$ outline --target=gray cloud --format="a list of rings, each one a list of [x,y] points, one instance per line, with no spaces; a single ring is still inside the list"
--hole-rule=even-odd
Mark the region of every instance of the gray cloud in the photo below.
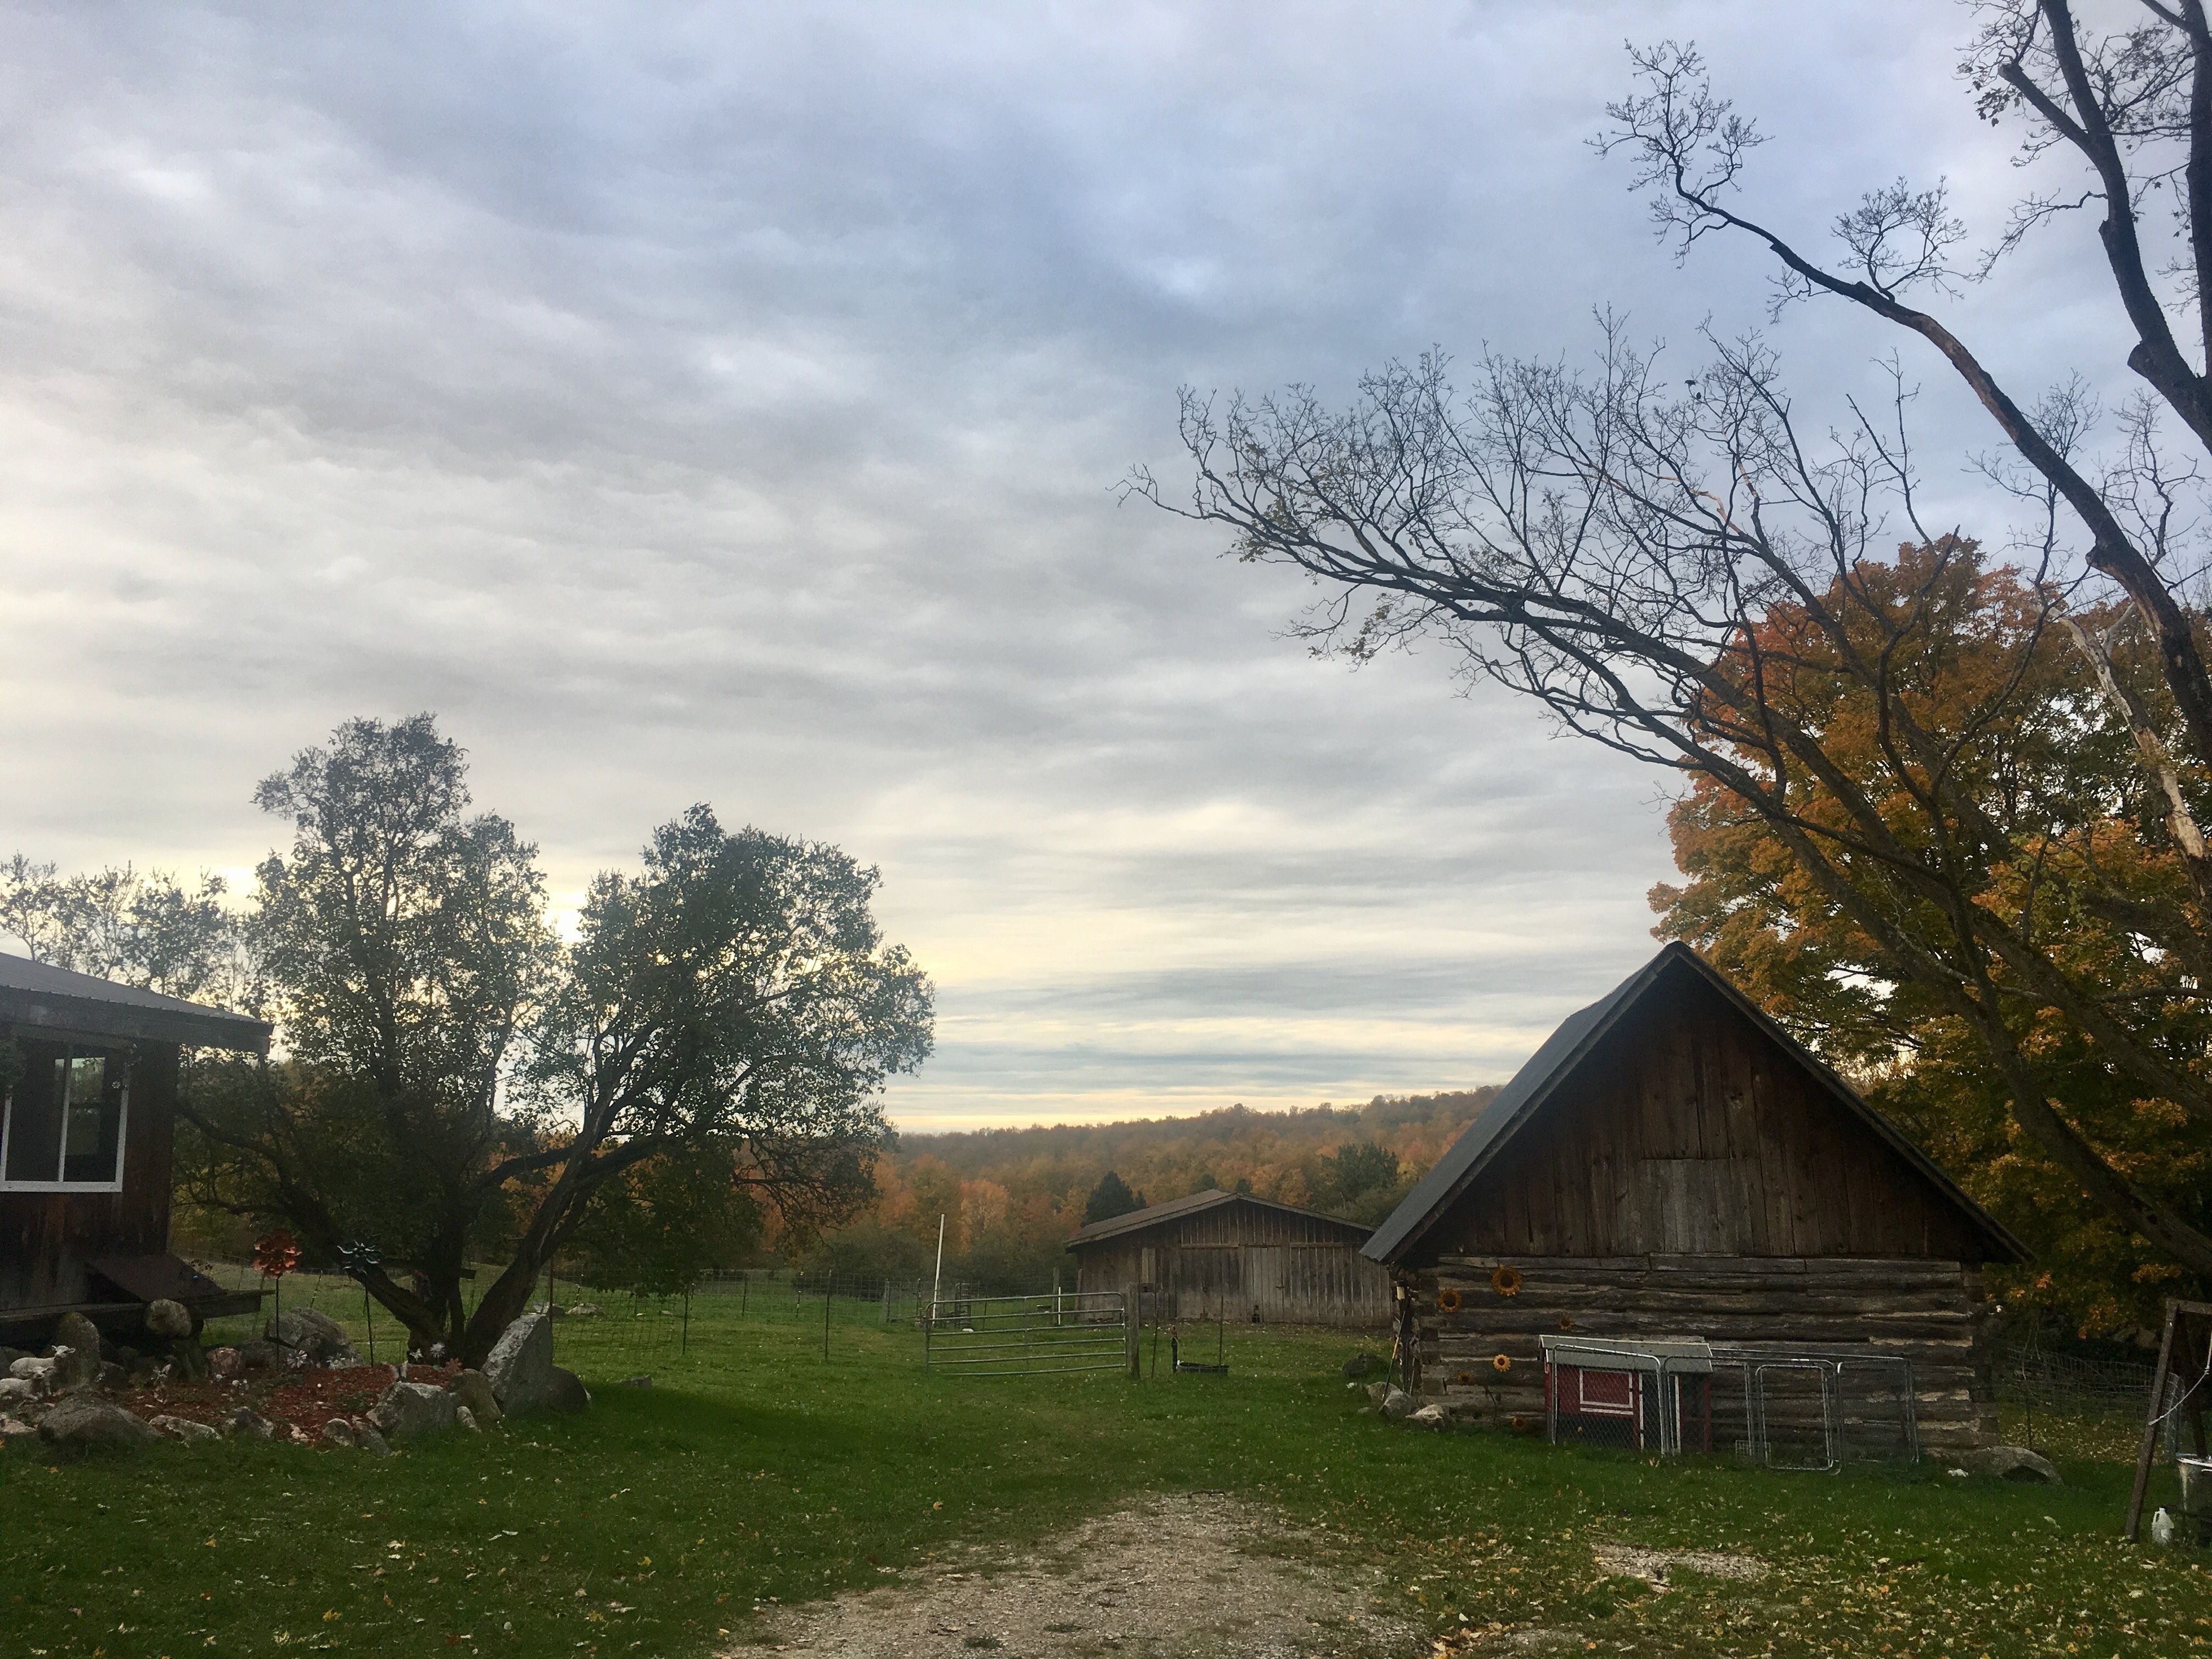
[[[270,840],[246,801],[252,781],[344,714],[434,708],[475,754],[479,798],[518,818],[568,892],[684,804],[842,842],[884,868],[886,921],[940,976],[941,1051],[893,1109],[921,1125],[1348,1097],[1500,1078],[1552,1022],[1649,951],[1643,891],[1668,870],[1652,777],[1545,732],[1529,711],[1486,694],[1462,701],[1433,652],[1346,674],[1279,637],[1304,590],[1218,559],[1215,538],[1113,495],[1133,461],[1175,475],[1174,390],[1311,381],[1341,393],[1364,366],[1427,347],[1580,352],[1592,304],[1620,301],[1656,335],[1759,315],[1765,274],[1746,250],[1711,250],[1678,272],[1588,137],[1621,86],[1623,35],[1696,34],[1778,134],[1754,184],[1778,218],[1808,228],[1893,173],[1948,173],[1987,223],[2014,181],[1948,74],[1961,16],[1899,2],[1848,14],[1686,4],[957,8],[17,7],[0,23],[0,86],[16,116],[0,149],[0,445],[9,840],[46,857],[242,866]],[[2030,251],[2010,301],[1977,295],[1968,310],[2008,367],[2117,362],[2102,320],[2054,303],[2084,256],[2062,238]],[[1826,313],[1779,333],[1812,398],[1863,386],[1881,337]],[[1924,411],[1953,451],[1984,435],[1934,384]],[[1929,485],[1944,511],[1984,510],[1948,470]]]

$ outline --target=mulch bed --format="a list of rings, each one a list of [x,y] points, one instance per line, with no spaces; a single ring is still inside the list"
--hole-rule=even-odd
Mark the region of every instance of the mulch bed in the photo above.
[[[395,1368],[386,1363],[337,1369],[313,1366],[296,1370],[266,1373],[228,1382],[192,1383],[173,1381],[119,1391],[112,1397],[143,1420],[167,1414],[219,1427],[225,1413],[244,1404],[277,1425],[280,1434],[297,1431],[293,1437],[313,1441],[331,1419],[362,1416],[394,1378]],[[407,1381],[448,1385],[460,1369],[457,1362],[444,1365],[411,1364],[406,1368]]]

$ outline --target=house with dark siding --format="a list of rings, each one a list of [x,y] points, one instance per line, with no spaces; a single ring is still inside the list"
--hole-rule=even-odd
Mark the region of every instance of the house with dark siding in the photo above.
[[[164,1297],[185,1304],[198,1325],[212,1315],[255,1310],[258,1294],[228,1294],[169,1250],[173,1152],[180,1053],[187,1047],[265,1053],[271,1029],[262,1021],[0,953],[0,1040],[13,1046],[12,1081],[0,1103],[0,1341],[20,1347],[45,1343],[63,1313],[78,1311],[111,1335],[136,1332],[149,1302]]]

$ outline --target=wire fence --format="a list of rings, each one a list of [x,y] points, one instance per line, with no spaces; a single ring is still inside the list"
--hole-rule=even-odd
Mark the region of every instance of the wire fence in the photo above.
[[[2027,1339],[1995,1342],[1990,1348],[1990,1376],[2001,1439],[2051,1455],[2133,1460],[2139,1448],[2154,1368],[2151,1362],[2063,1351],[2046,1346],[2031,1334]],[[2170,1458],[2174,1449],[2168,1433],[2160,1449]]]
[[[819,1340],[825,1358],[842,1335],[865,1330],[906,1334],[921,1358],[922,1318],[932,1287],[927,1279],[813,1273],[787,1268],[732,1270],[710,1275],[687,1293],[652,1297],[605,1289],[556,1270],[540,1280],[527,1306],[553,1316],[556,1361],[590,1382],[619,1382],[694,1360],[708,1363],[748,1332],[787,1331]],[[207,1347],[238,1344],[263,1335],[282,1310],[309,1308],[335,1321],[362,1359],[389,1364],[402,1358],[407,1342],[404,1328],[350,1277],[299,1271],[276,1280],[264,1278],[250,1263],[203,1260],[195,1264],[226,1289],[266,1291],[258,1313],[210,1320],[202,1340]],[[471,1316],[501,1269],[485,1265],[461,1281],[464,1312]],[[943,1286],[945,1304],[964,1304],[995,1287],[950,1280]]]

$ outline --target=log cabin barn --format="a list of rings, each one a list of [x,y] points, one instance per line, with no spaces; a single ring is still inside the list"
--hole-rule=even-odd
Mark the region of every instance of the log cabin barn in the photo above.
[[[169,1251],[173,1146],[180,1050],[188,1047],[266,1053],[271,1029],[262,1021],[0,953],[0,1041],[12,1045],[14,1060],[0,1056],[13,1080],[0,1102],[0,1344],[42,1346],[63,1313],[82,1313],[106,1334],[126,1337],[141,1328],[147,1304],[161,1297],[184,1303],[198,1326],[210,1316],[256,1310],[258,1292],[229,1294]]]
[[[1401,1361],[1409,1389],[1488,1420],[1538,1431],[1564,1403],[1557,1393],[1609,1344],[1676,1352],[1827,1353],[1909,1363],[1919,1447],[1964,1449],[1994,1432],[1982,1343],[1984,1266],[2026,1261],[2025,1248],[1843,1080],[1686,945],[1670,944],[1607,995],[1566,1019],[1373,1235],[1364,1250],[1395,1277]],[[1624,1412],[1638,1412],[1642,1382],[1627,1364],[1610,1381]],[[1727,1389],[1717,1377],[1699,1391],[1725,1407]]]
[[[1084,1226],[1070,1237],[1066,1248],[1077,1257],[1079,1291],[1118,1291],[1133,1284],[1144,1285],[1161,1319],[1252,1322],[1355,1328],[1387,1328],[1392,1313],[1389,1272],[1360,1254],[1371,1230],[1365,1225],[1248,1194],[1212,1189]]]

